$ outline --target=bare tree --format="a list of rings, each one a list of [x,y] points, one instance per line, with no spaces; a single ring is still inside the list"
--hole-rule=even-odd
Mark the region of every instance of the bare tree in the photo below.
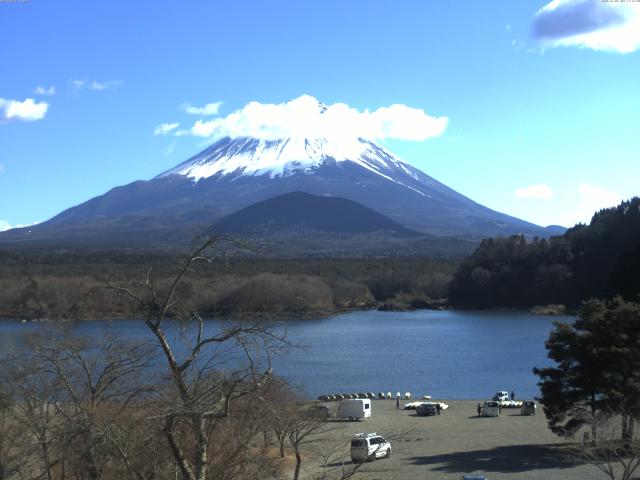
[[[586,431],[583,443],[575,446],[574,451],[576,456],[597,468],[612,480],[630,480],[640,465],[640,438],[637,433],[629,433],[627,423],[629,418],[634,418],[625,412],[620,414],[601,412],[590,420],[590,424],[597,425],[598,436],[590,439]]]
[[[312,412],[307,411],[299,407],[291,411],[289,418],[289,425],[287,429],[287,434],[289,441],[293,448],[296,461],[293,479],[298,480],[302,463],[302,451],[309,450],[313,443],[318,441],[319,436],[327,433],[330,428],[327,424],[326,419]]]
[[[373,474],[379,474],[384,473],[387,477],[390,473],[399,470],[397,468],[381,462],[374,464],[363,462],[353,462],[350,457],[350,446],[351,438],[342,434],[334,437],[324,437],[319,441],[314,443],[308,451],[317,462],[321,472],[311,477],[315,480],[346,480],[360,475],[364,478],[368,478]],[[385,439],[390,440],[401,438],[409,432],[403,432],[389,435],[385,435]]]
[[[68,329],[53,329],[46,332],[30,332],[17,342],[19,354],[4,359],[2,363],[0,383],[11,389],[13,397],[12,420],[28,437],[33,448],[23,451],[24,464],[30,466],[27,477],[53,479],[73,475],[88,479],[103,478],[108,471],[119,478],[127,476],[137,478],[129,467],[129,459],[125,454],[128,441],[134,437],[122,434],[132,426],[132,413],[141,406],[135,402],[153,391],[152,386],[142,381],[142,373],[148,370],[153,357],[146,346],[106,336],[101,337],[100,343],[75,335]]]
[[[0,389],[0,480],[12,478],[22,472],[25,468],[26,464],[25,460],[28,456],[27,452],[30,448],[30,442],[21,426],[15,420],[15,416],[13,411],[15,407],[15,399],[11,397],[10,393]]]
[[[259,406],[260,426],[262,433],[265,447],[269,445],[269,439],[273,433],[277,442],[279,458],[284,459],[286,455],[285,448],[288,441],[288,435],[291,424],[291,417],[295,412],[299,398],[297,394],[284,379],[278,377],[274,377],[259,391],[260,401],[256,404]]]
[[[349,443],[350,439],[341,434],[333,438],[324,438],[316,443],[310,451],[312,456],[318,464],[320,469],[320,473],[314,477],[318,480],[332,480],[336,478],[348,478],[353,469],[359,469],[364,463],[352,464],[349,453]]]
[[[288,345],[284,338],[285,330],[258,323],[207,323],[181,300],[182,283],[198,264],[214,261],[210,249],[217,244],[212,238],[185,260],[168,283],[154,282],[150,270],[142,283],[131,286],[111,286],[106,289],[121,294],[143,318],[152,340],[141,343],[103,335],[98,339],[77,336],[71,329],[59,328],[30,332],[14,344],[15,350],[3,352],[0,364],[0,480],[9,476],[35,480],[96,480],[100,479],[161,480],[180,477],[184,480],[260,478],[271,479],[279,475],[283,463],[265,446],[256,448],[255,440],[264,428],[259,406],[264,393],[274,381],[270,365],[273,352]]]
[[[271,377],[270,351],[285,344],[283,333],[278,333],[264,324],[230,323],[210,332],[198,312],[181,303],[178,293],[182,283],[199,263],[211,263],[216,257],[211,250],[220,242],[220,238],[210,238],[191,254],[178,269],[166,288],[161,288],[154,282],[150,270],[142,284],[130,288],[119,286],[110,288],[131,300],[160,347],[168,373],[166,399],[163,410],[153,418],[162,422],[162,431],[183,480],[206,480],[210,461],[209,457],[212,434],[230,423],[230,419],[242,417],[242,399],[253,396]],[[175,325],[168,321],[169,317],[184,321],[185,345],[173,340],[170,334]]]
[[[24,434],[26,442],[21,444],[18,452],[23,459],[23,463],[20,473],[23,478],[36,477],[41,476],[50,480],[54,477],[52,470],[58,462],[53,451],[53,446],[56,435],[54,414],[57,390],[55,386],[56,380],[45,374],[43,368],[35,362],[30,354],[23,351],[18,353],[12,350],[6,350],[0,360],[0,384],[5,392],[5,398],[9,399],[11,407],[4,411],[6,422]],[[12,441],[0,434],[0,441]],[[14,451],[18,445],[13,444]]]

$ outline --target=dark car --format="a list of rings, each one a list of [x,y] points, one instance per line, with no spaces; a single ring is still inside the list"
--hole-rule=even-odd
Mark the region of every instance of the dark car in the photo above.
[[[416,412],[418,416],[428,416],[437,415],[437,409],[434,403],[423,403],[419,405],[418,405],[416,409]]]
[[[332,413],[328,407],[324,405],[314,405],[309,408],[306,412],[309,417],[321,419],[326,419],[332,416]]]

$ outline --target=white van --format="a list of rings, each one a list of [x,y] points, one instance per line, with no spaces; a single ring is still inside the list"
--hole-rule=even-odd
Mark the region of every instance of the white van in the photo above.
[[[492,417],[496,417],[500,415],[500,405],[498,401],[493,400],[491,401],[485,401],[482,407],[482,416]]]
[[[372,402],[371,399],[347,399],[341,401],[338,406],[336,414],[336,418],[341,419],[357,420],[371,417],[372,408],[371,407]]]
[[[381,436],[376,433],[358,433],[352,438],[350,451],[352,461],[357,462],[372,461],[380,457],[389,458],[391,455],[391,444]]]

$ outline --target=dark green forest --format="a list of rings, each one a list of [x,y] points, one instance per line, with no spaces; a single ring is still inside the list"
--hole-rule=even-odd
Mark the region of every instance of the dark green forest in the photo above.
[[[640,288],[640,198],[635,197],[615,207],[601,210],[594,215],[589,225],[579,224],[567,231],[564,235],[547,239],[535,238],[529,241],[522,236],[515,236],[483,240],[477,250],[460,265],[449,287],[449,303],[456,308],[530,308],[536,305],[563,304],[575,309],[583,300],[591,298],[611,298],[617,294],[628,300],[637,301]]]

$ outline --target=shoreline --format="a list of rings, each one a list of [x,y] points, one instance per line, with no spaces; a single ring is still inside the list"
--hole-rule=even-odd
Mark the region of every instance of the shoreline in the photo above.
[[[535,316],[546,317],[573,317],[578,313],[572,310],[567,310],[563,313],[552,312],[539,313],[530,308],[494,308],[478,309],[456,308],[449,305],[426,307],[400,308],[385,308],[388,303],[384,302],[372,306],[362,307],[344,308],[328,311],[291,312],[267,314],[263,312],[243,312],[230,316],[221,314],[215,315],[204,315],[203,320],[229,320],[241,322],[249,320],[273,320],[278,321],[301,320],[321,320],[348,313],[355,312],[375,311],[400,313],[426,310],[437,311],[472,312],[508,312],[520,313],[525,312]],[[65,323],[89,321],[108,321],[137,320],[144,321],[143,317],[129,316],[111,316],[84,318],[37,318],[5,316],[0,315],[0,322],[37,323]],[[167,320],[177,320],[173,317],[167,317]]]
[[[377,304],[360,307],[343,308],[332,310],[325,310],[298,312],[279,312],[275,313],[255,312],[239,312],[233,315],[217,314],[207,314],[203,315],[203,320],[229,320],[244,321],[251,318],[262,320],[275,319],[283,321],[292,320],[315,320],[324,319],[347,313],[363,311],[384,311],[403,312],[423,310],[448,310],[452,308],[428,308],[382,309],[380,307],[387,304],[385,301]],[[84,318],[80,319],[76,318],[36,318],[8,316],[4,316],[0,314],[0,322],[9,321],[14,321],[24,323],[67,322],[97,321],[100,320],[107,321],[130,320],[145,320],[141,317],[131,316],[111,316]],[[166,319],[176,319],[171,316]]]

